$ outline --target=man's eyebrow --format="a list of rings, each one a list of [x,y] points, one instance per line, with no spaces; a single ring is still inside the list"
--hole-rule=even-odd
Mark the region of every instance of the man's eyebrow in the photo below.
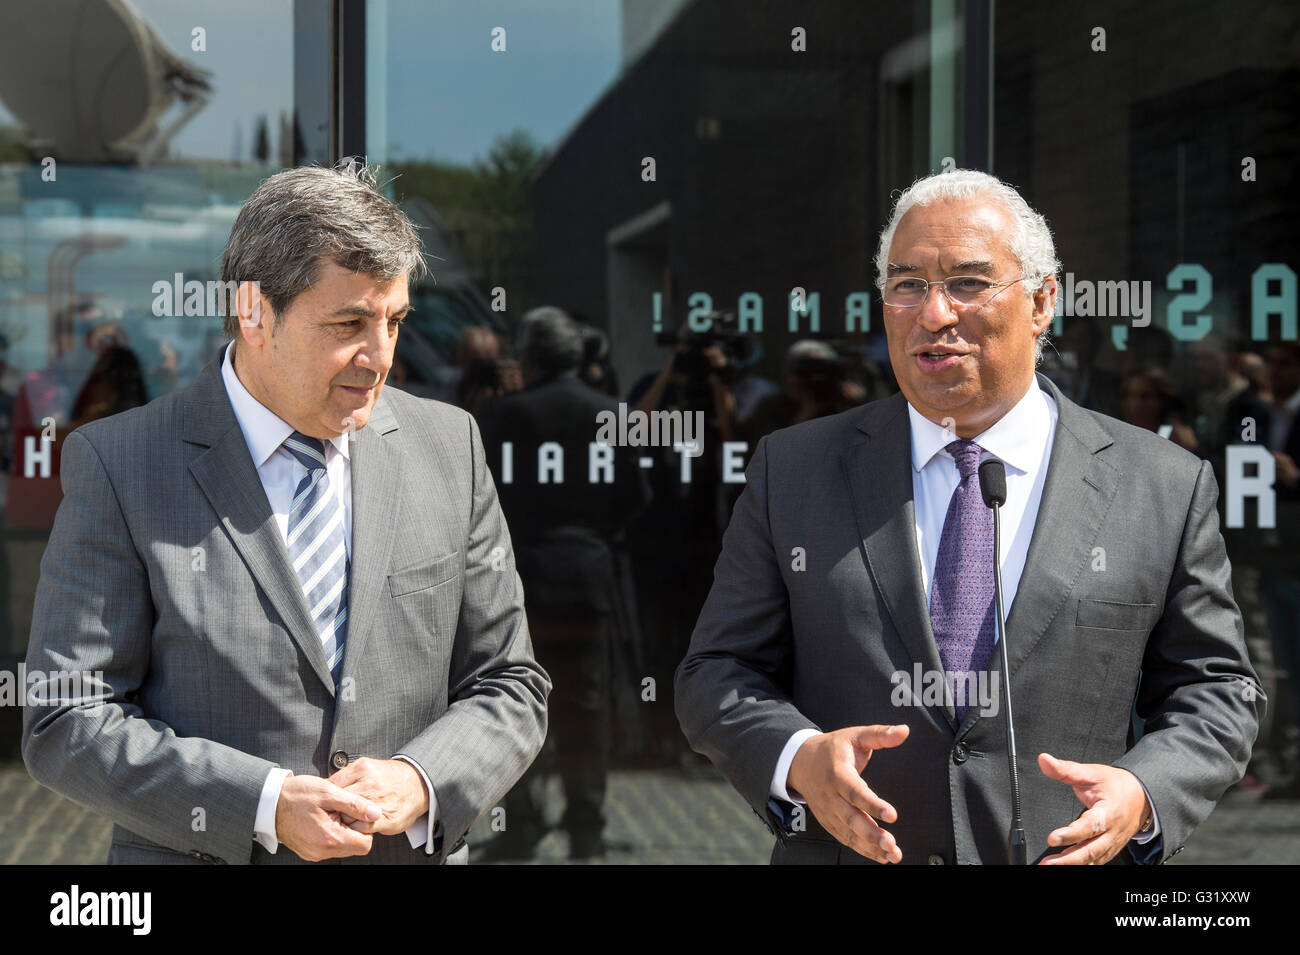
[[[970,274],[993,275],[995,271],[993,263],[986,261],[967,261],[958,263],[952,267],[951,273],[955,275],[966,275]]]
[[[887,267],[887,275],[894,275],[899,274],[920,272],[920,266],[903,263],[896,263],[890,262]]]
[[[377,314],[374,310],[363,304],[358,303],[344,306],[331,313],[329,317],[354,316],[372,318]],[[408,303],[392,314],[391,318],[401,318],[415,309]]]
[[[957,263],[948,271],[953,275],[992,275],[996,272],[992,262],[981,260],[972,260]],[[906,263],[896,263],[890,262],[887,267],[886,274],[891,276],[901,274],[913,274],[923,271],[919,266]]]

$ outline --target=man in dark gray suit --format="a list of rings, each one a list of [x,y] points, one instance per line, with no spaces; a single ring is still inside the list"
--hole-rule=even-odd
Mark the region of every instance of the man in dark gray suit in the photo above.
[[[1247,656],[1215,505],[1217,488],[1209,465],[1157,436],[1074,405],[1034,369],[1054,310],[1058,266],[1048,225],[1012,188],[981,172],[959,171],[922,179],[901,195],[881,239],[876,263],[891,362],[902,393],[858,409],[779,431],[760,441],[727,531],[713,586],[676,681],[676,711],[691,745],[713,761],[778,836],[773,862],[1004,863],[1011,812],[999,654],[994,652],[992,515],[980,497],[977,467],[991,456],[1003,461],[1008,476],[1000,553],[1010,677],[1029,860],[1049,864],[1163,862],[1179,850],[1225,790],[1243,775],[1265,701]],[[1130,715],[1134,701],[1145,731],[1135,740]]]
[[[534,660],[511,545],[477,427],[468,413],[384,387],[401,323],[409,309],[408,283],[424,266],[410,220],[378,193],[366,168],[346,162],[337,169],[300,168],[273,175],[254,192],[232,227],[221,271],[235,302],[225,321],[233,341],[190,387],[143,407],[79,428],[64,443],[61,475],[65,494],[42,563],[28,656],[32,670],[103,673],[98,691],[24,710],[23,756],[33,778],[114,820],[109,862],[465,862],[467,829],[502,797],[535,757],[545,736],[548,677]]]

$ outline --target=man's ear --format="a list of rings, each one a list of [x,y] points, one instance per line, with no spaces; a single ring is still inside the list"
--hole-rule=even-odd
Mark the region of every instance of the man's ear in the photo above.
[[[236,308],[238,316],[239,333],[244,341],[257,347],[261,347],[269,337],[271,324],[274,320],[274,312],[261,292],[259,283],[255,281],[244,281],[239,283],[236,295]]]
[[[1033,306],[1032,323],[1036,335],[1046,330],[1053,321],[1057,296],[1059,292],[1059,286],[1054,276],[1049,276],[1044,279],[1039,289],[1032,294]]]

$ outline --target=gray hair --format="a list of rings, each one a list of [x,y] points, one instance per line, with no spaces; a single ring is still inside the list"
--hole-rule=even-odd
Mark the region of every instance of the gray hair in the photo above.
[[[1048,277],[1057,277],[1062,265],[1057,258],[1052,235],[1045,218],[1028,204],[1016,189],[990,174],[974,170],[959,169],[918,179],[897,197],[888,222],[881,234],[875,260],[877,289],[883,289],[887,273],[889,251],[899,223],[910,209],[946,200],[957,200],[985,196],[998,200],[1016,220],[1016,229],[1008,241],[1009,250],[1016,258],[1024,276],[1023,290],[1031,299]],[[1041,361],[1044,342],[1048,337],[1045,329],[1036,339],[1035,361]]]
[[[523,317],[519,332],[519,354],[538,374],[539,378],[547,378],[580,367],[585,353],[584,339],[579,325],[563,310],[550,305],[529,310]]]
[[[221,276],[225,288],[234,292],[233,282],[256,281],[275,314],[272,332],[294,299],[317,282],[322,260],[329,259],[346,269],[388,281],[404,274],[412,284],[428,273],[414,225],[400,209],[378,191],[375,170],[363,161],[349,156],[332,168],[300,167],[278,173],[263,181],[242,207],[231,230],[222,259]],[[233,300],[225,303],[224,331],[228,337],[238,336],[239,321]]]
[[[786,352],[786,362],[790,363],[800,359],[813,359],[827,361],[833,361],[838,359],[838,355],[832,346],[823,341],[810,339],[803,339],[792,344]]]

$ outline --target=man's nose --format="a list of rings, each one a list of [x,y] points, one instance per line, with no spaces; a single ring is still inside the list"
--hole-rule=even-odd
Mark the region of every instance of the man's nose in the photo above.
[[[930,285],[926,299],[917,309],[917,321],[929,331],[936,332],[957,323],[958,317],[947,295],[943,284]]]
[[[396,336],[389,334],[387,321],[373,324],[369,333],[354,358],[354,362],[360,367],[377,374],[381,378],[386,375],[392,363]]]

